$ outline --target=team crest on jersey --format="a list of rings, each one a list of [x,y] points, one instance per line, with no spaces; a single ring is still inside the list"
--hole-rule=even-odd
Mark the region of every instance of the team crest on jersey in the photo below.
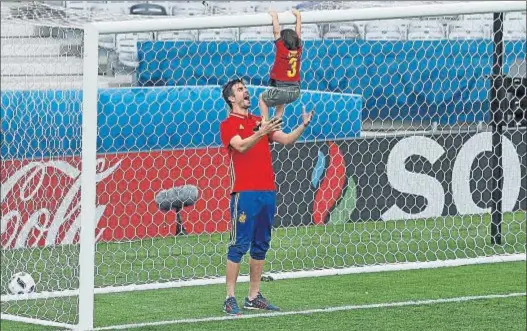
[[[242,130],[244,129],[244,126],[241,124],[240,123],[239,129]]]
[[[243,212],[239,215],[238,220],[241,223],[245,223],[245,222],[247,218],[247,214],[246,216],[245,212]]]

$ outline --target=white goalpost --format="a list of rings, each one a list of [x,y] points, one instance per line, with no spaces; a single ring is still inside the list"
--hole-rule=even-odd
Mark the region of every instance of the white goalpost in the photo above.
[[[174,16],[146,17],[79,11],[48,5],[11,5],[2,10],[2,62],[1,232],[2,258],[1,284],[2,319],[79,330],[91,330],[98,324],[94,320],[95,294],[148,290],[223,283],[230,229],[228,157],[219,141],[219,124],[227,115],[220,87],[232,78],[244,78],[251,94],[253,112],[258,113],[257,97],[266,87],[274,54],[270,16],[263,11],[213,15],[206,10],[194,17],[175,16],[181,8],[167,2]],[[314,109],[317,117],[298,144],[272,147],[278,192],[278,209],[265,271],[265,279],[283,279],[526,260],[527,161],[525,128],[512,119],[500,137],[500,179],[496,178],[490,77],[497,65],[493,61],[502,55],[502,74],[514,77],[525,75],[525,3],[521,1],[486,1],[361,8],[303,9],[302,91],[300,100],[286,107],[285,131],[297,125],[302,105]],[[11,293],[7,284],[16,272],[28,272],[36,282],[35,293]],[[282,28],[296,23],[293,15],[284,8],[278,12]],[[159,197],[169,191],[179,196],[164,206]],[[240,282],[248,282],[248,269],[242,266]],[[498,25],[495,13],[504,13]],[[503,27],[495,36],[492,27]]]

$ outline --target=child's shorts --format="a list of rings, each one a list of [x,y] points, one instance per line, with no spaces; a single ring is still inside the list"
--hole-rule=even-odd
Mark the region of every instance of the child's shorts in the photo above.
[[[297,84],[280,84],[280,82],[276,82],[272,81],[271,84],[272,87],[263,93],[262,98],[265,103],[268,107],[274,107],[278,105],[283,105],[291,103],[298,99],[300,95],[300,86]]]

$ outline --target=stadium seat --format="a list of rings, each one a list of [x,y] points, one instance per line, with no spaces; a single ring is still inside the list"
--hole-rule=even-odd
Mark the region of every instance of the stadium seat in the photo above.
[[[493,22],[493,14],[474,14],[472,15],[462,15],[462,19],[460,20],[473,22],[476,25],[480,25],[484,31],[486,35],[486,37],[490,38]]]
[[[506,40],[525,40],[526,38],[526,31],[525,22],[523,22],[519,20],[516,20],[512,21],[504,21],[503,38]]]
[[[270,5],[272,9],[276,10],[278,12],[284,12],[289,11],[294,8],[300,3],[303,1],[272,1]]]
[[[381,7],[384,2],[378,1],[342,1],[337,4],[336,3],[337,9],[359,9],[364,8]]]
[[[302,39],[306,39],[305,34],[309,35],[311,39],[315,35],[319,37],[316,39],[320,39],[320,30],[317,24],[302,24]],[[291,25],[287,24],[289,25],[282,25],[281,28],[284,29],[295,29],[295,25]]]
[[[443,34],[436,31],[431,31],[426,30],[422,31],[417,31],[409,32],[408,35],[407,39],[410,40],[439,40],[444,39],[444,35]]]
[[[444,39],[445,35],[442,23],[438,21],[434,20],[417,20],[411,21],[408,27],[408,40],[435,40]]]
[[[329,1],[314,2],[308,1],[310,2],[303,2],[296,4],[296,8],[301,11],[309,11],[328,10],[341,9],[340,3]]]
[[[526,32],[522,30],[505,30],[503,36],[504,40],[526,40]]]
[[[252,27],[244,28],[240,29],[240,40],[274,40],[273,30],[272,26],[261,26],[257,27]]]
[[[37,61],[35,58],[19,57],[9,58],[3,57],[1,63],[1,68],[2,76],[54,76],[59,75],[63,76],[72,75],[82,75],[83,71],[83,60],[75,57],[62,58],[58,57],[47,57]]]
[[[244,32],[240,34],[240,40],[245,41],[268,41],[266,40],[273,41],[274,37],[272,33],[252,32]]]
[[[82,75],[76,75],[74,76],[34,76],[28,79],[28,76],[1,76],[0,84],[4,90],[27,90],[62,89],[83,89],[83,79]]]
[[[323,39],[331,40],[334,39],[346,39],[345,35],[342,33],[338,31],[328,31],[323,35]]]
[[[452,40],[477,39],[485,39],[486,35],[483,29],[483,26],[476,21],[459,21],[453,22],[449,25],[449,31],[448,38]]]
[[[6,38],[2,40],[1,51],[2,59],[9,57],[22,57],[35,56],[51,57],[53,56],[58,57],[62,50],[70,44],[67,40],[55,38],[25,38],[22,44],[18,38]]]
[[[492,15],[491,15],[490,19],[488,19],[488,15],[471,15],[467,16],[464,16],[462,21],[469,22],[475,26],[480,26],[483,31],[486,39],[490,39],[491,38],[493,22]]]
[[[431,31],[441,33],[443,33],[444,28],[442,23],[436,20],[413,20],[411,21],[410,21],[408,26],[409,32],[426,31]]]
[[[477,40],[486,39],[486,35],[485,34],[481,29],[481,31],[473,30],[456,30],[449,33],[448,39],[453,40]]]
[[[365,33],[364,38],[368,40],[399,40],[404,39],[404,34],[401,33],[400,28],[398,24],[392,21],[373,21],[366,24],[364,29]]]
[[[118,1],[120,2],[118,2],[113,1],[109,3],[103,3],[103,2],[95,4],[92,7],[92,11],[97,12],[102,12],[110,14],[128,15],[129,13],[130,6],[135,3],[125,2]]]
[[[271,2],[269,1],[261,1],[263,2],[258,2],[255,7],[255,12],[258,13],[267,13],[271,8]]]
[[[237,12],[236,9],[235,5],[231,5],[229,1],[226,2],[224,1],[220,2],[213,2],[211,3],[212,7],[212,11],[214,15],[223,15]],[[235,8],[230,8],[233,7]]]
[[[197,32],[193,31],[162,31],[164,32],[159,32],[157,35],[157,40],[160,41],[193,41],[197,40]]]
[[[199,40],[202,41],[233,41],[237,39],[235,29],[207,29],[209,30],[204,30],[200,31],[199,36]]]
[[[1,36],[4,37],[31,37],[36,35],[36,27],[32,25],[23,25],[12,23],[3,23],[2,22],[0,32],[1,30]]]
[[[526,12],[513,12],[509,13],[505,13],[504,18],[504,37],[510,40],[526,39],[521,34],[521,30],[525,27],[526,23]],[[462,20],[473,22],[481,26],[485,34],[485,38],[491,39],[492,37],[493,24],[494,20],[493,18],[493,14],[475,14],[473,15],[464,15]],[[508,25],[513,25],[513,27],[508,27]],[[520,29],[516,28],[521,25]]]
[[[299,6],[299,10],[302,10],[302,6],[300,6],[306,2],[300,1],[264,1],[260,2],[256,2],[255,9],[255,13],[266,13],[272,9],[278,12],[277,13],[290,11],[290,10]]]
[[[524,23],[525,26],[527,12],[523,11],[525,12],[509,12],[504,14],[504,21],[519,21]]]
[[[467,21],[493,21],[493,14],[491,13],[487,13],[485,14],[478,14],[464,15],[462,16],[462,20]]]
[[[373,22],[368,22],[365,26],[365,31],[366,33],[370,32],[379,31],[394,31],[399,32],[399,27],[391,22],[387,21],[371,21]]]
[[[101,2],[97,1],[65,1],[65,7],[69,9],[77,10],[90,11],[95,7],[101,4]]]
[[[302,24],[302,33],[304,33],[308,32],[318,34],[320,35],[320,30],[318,26],[319,25],[313,24]]]
[[[375,31],[398,31],[401,35],[401,39],[406,39],[409,23],[410,25],[410,20],[406,19],[392,19],[388,20],[364,21],[355,22],[362,36],[365,36],[368,26],[370,32]]]
[[[173,3],[172,11],[172,15],[175,16],[202,16],[208,14],[207,9],[209,8],[208,7],[201,3],[182,3],[177,2]]]
[[[212,3],[213,7],[213,11],[215,15],[235,14],[240,13],[255,13],[256,6],[257,2],[243,1],[235,1],[231,2],[216,2]]]
[[[401,40],[404,38],[403,37],[400,32],[396,31],[372,31],[366,33],[365,38],[367,40]]]
[[[101,34],[99,37],[99,46],[103,48],[110,49],[116,49],[116,35],[114,34]]]
[[[255,13],[256,11],[256,6],[258,3],[259,2],[247,1],[242,1],[240,2],[236,2],[236,6],[239,6],[242,10],[242,12],[247,13]]]
[[[526,40],[526,26],[527,22],[526,17],[526,12],[512,12],[510,13],[505,13],[504,26],[504,38],[507,40]]]
[[[273,32],[273,27],[269,25],[270,26],[262,26],[252,27],[240,28],[240,33],[253,32],[259,32],[272,34]]]
[[[302,33],[302,40],[317,40],[321,39],[321,37],[319,33],[311,32],[313,31],[310,31]]]
[[[345,35],[348,39],[356,38],[360,38],[360,34],[359,27],[354,23],[334,23],[326,25],[325,33],[332,32],[338,32]]]
[[[117,50],[119,60],[124,66],[136,68],[138,64],[137,59],[137,42],[142,41],[148,41],[153,40],[152,33],[130,33],[128,34],[118,34],[116,38]]]
[[[326,26],[324,37],[326,39],[356,39],[362,37],[359,31],[359,27],[353,23],[349,23],[337,24],[333,23]]]
[[[44,3],[48,5],[60,7],[64,7],[66,1],[52,1],[54,0],[50,1],[46,0],[47,1],[41,1]]]

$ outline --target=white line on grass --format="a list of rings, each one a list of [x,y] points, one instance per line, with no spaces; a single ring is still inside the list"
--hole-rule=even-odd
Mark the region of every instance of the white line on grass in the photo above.
[[[342,311],[359,310],[364,309],[417,306],[446,303],[455,303],[478,300],[487,299],[509,298],[513,297],[526,296],[526,293],[519,293],[498,294],[492,295],[470,296],[459,297],[440,299],[435,299],[399,302],[358,305],[352,305],[295,311],[261,313],[236,316],[224,316],[201,318],[174,320],[154,322],[109,326],[96,328],[93,330],[115,330],[137,328],[148,326],[158,326],[176,324],[184,324],[219,321],[244,319],[277,317],[281,316],[302,315],[320,313],[326,313]]]

